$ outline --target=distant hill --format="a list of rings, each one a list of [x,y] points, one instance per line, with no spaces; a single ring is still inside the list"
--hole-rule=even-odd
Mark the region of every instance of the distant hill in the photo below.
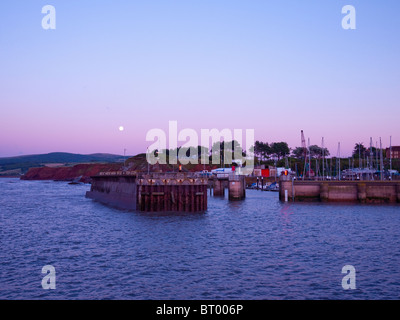
[[[65,165],[61,166],[56,164],[56,162],[52,163],[52,165],[45,165],[32,167],[20,177],[25,180],[45,180],[70,181],[79,179],[80,182],[91,182],[91,176],[96,175],[101,172],[119,171],[125,168],[129,171],[146,172],[178,172],[178,165],[162,164],[149,165],[146,159],[146,154],[142,153],[129,158],[122,162],[123,158],[121,156],[117,156],[121,161],[117,162],[107,163],[86,162],[67,166]],[[182,171],[185,172],[191,171],[192,172],[200,171],[204,169],[209,170],[216,169],[216,165],[189,164],[182,167]],[[53,161],[58,160],[57,158],[52,158]],[[79,159],[83,160],[80,156]]]
[[[72,165],[80,163],[110,163],[123,162],[125,157],[119,155],[103,153],[87,154],[89,155],[60,152],[53,152],[53,153],[7,157],[0,158],[0,175],[8,174],[11,171],[25,173],[31,168],[36,167],[41,167],[52,164],[56,164],[60,166],[65,165]]]

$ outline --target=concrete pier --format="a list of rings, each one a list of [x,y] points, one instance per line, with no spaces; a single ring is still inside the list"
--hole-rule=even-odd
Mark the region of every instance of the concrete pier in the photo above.
[[[213,196],[225,196],[225,189],[228,188],[228,196],[229,200],[241,200],[245,198],[246,192],[246,183],[245,176],[241,175],[238,175],[234,173],[228,173],[230,174],[217,175],[211,178],[210,180],[213,190]]]
[[[400,183],[398,183],[396,189],[397,198],[397,202],[399,202],[400,204]]]
[[[136,196],[137,192],[136,175],[128,175],[117,174],[113,175],[101,175],[92,177],[91,190],[86,192],[86,197],[119,208],[131,210],[135,210],[137,206]]]
[[[214,180],[213,189],[213,195],[216,196],[224,196],[225,194],[225,180],[220,179],[216,179]]]
[[[289,201],[312,201],[335,202],[347,202],[370,203],[400,203],[400,183],[392,181],[312,181],[292,180],[287,176],[281,176],[279,183],[279,197],[282,202],[285,198],[285,191],[287,191]]]
[[[138,209],[145,212],[164,211],[187,212],[192,212],[205,211],[207,208],[207,188],[208,186],[207,179],[191,177],[186,174],[167,175],[163,174],[157,176],[152,175],[144,175],[142,178],[138,179],[138,194],[137,199]]]
[[[246,187],[245,178],[244,176],[236,175],[230,175],[229,178],[229,185],[228,189],[229,195],[229,200],[241,200],[245,198],[246,194]]]
[[[114,173],[101,174],[92,178],[92,183],[91,190],[86,193],[86,197],[90,198],[109,205],[124,209],[145,211],[146,212],[162,212],[166,211],[189,212],[194,212],[205,211],[207,208],[207,189],[208,183],[206,178],[199,178],[187,173],[153,173],[148,175],[131,172],[118,172]]]

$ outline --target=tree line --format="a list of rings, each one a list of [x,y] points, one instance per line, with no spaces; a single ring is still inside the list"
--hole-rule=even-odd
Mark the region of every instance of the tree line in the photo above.
[[[280,160],[286,157],[291,156],[297,159],[301,159],[305,157],[305,152],[304,148],[300,147],[296,147],[293,149],[289,148],[288,144],[285,142],[274,142],[270,144],[268,142],[256,141],[255,143],[254,152],[256,156],[263,161],[267,161],[273,159]],[[317,145],[311,145],[307,150],[307,156],[309,152],[312,159],[318,158],[322,158],[322,156],[330,156],[329,149],[320,147]]]
[[[256,164],[266,163],[273,164],[300,169],[304,166],[305,155],[317,163],[318,168],[322,163],[321,159],[330,157],[335,159],[335,156],[331,157],[330,151],[325,146],[324,148],[317,145],[312,145],[306,148],[300,147],[290,148],[287,142],[282,141],[269,143],[257,140],[249,150],[254,153]],[[175,149],[156,150],[156,154],[161,153],[165,154],[168,162],[173,158],[180,163],[188,163],[188,159],[199,160],[208,158],[209,163],[213,163],[216,158],[220,164],[229,164],[232,159],[233,161],[246,156],[246,152],[237,140],[227,141],[218,141],[214,143],[211,149],[203,146],[191,147],[179,147]],[[355,164],[358,167],[358,161],[368,156],[379,154],[380,150],[374,147],[368,149],[361,143],[356,143],[352,153],[352,158],[357,160]],[[393,161],[394,166],[397,167],[397,162]],[[385,148],[382,151],[385,158]]]

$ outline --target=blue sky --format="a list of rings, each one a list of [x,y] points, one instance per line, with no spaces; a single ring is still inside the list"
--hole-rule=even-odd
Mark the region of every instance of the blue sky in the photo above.
[[[1,87],[0,156],[61,151],[85,153],[101,152],[122,153],[125,147],[130,154],[143,152],[150,143],[145,141],[146,132],[153,128],[168,129],[168,120],[177,120],[179,128],[255,129],[255,139],[269,142],[286,140],[292,148],[300,145],[300,129],[315,144],[320,144],[322,136],[332,155],[336,153],[337,143],[341,142],[343,155],[349,154],[357,141],[368,145],[370,136],[376,142],[382,136],[384,146],[388,146],[391,135],[393,144],[400,145],[398,125],[400,86],[399,40],[400,28],[400,5],[398,1],[224,1],[141,1],[0,1],[0,83]],[[42,7],[48,3],[56,8],[56,30],[45,30],[41,27]],[[343,30],[341,8],[348,3],[356,8],[356,30]],[[126,129],[122,132],[118,130],[120,124]]]

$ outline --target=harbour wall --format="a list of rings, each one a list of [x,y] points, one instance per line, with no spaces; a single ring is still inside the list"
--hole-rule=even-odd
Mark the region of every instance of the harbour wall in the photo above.
[[[204,178],[197,178],[190,174],[183,173],[169,174],[166,173],[162,174],[155,174],[143,175],[137,182],[137,209],[146,212],[197,212],[205,211],[207,208],[207,193],[208,181]]]
[[[189,173],[175,173],[171,174],[165,173],[139,174],[135,172],[106,172],[92,177],[92,182],[91,189],[86,194],[87,197],[105,204],[117,207],[122,209],[137,210],[147,212],[161,212],[165,211],[192,212],[205,211],[207,208],[207,189],[208,181],[204,178],[197,178],[193,175]]]
[[[292,180],[288,177],[281,177],[279,184],[279,199],[282,201],[311,201],[334,202],[347,202],[370,203],[400,203],[400,183],[393,181],[300,181]]]
[[[92,178],[91,190],[86,192],[86,197],[106,204],[124,209],[135,210],[137,207],[137,189],[136,176],[120,175],[110,176],[106,175],[93,176]]]

